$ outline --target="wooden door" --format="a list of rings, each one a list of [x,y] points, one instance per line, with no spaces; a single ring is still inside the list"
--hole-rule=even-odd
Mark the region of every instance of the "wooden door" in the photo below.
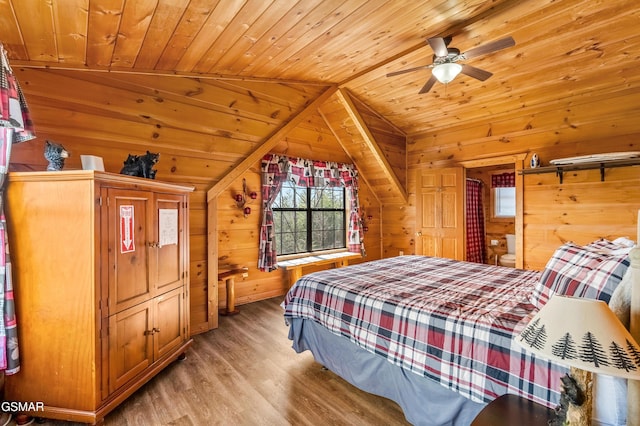
[[[181,345],[187,339],[186,332],[185,314],[186,304],[183,288],[180,287],[159,296],[154,299],[155,308],[154,311],[154,356],[156,360]]]
[[[184,244],[186,231],[184,227],[185,221],[185,196],[173,194],[156,194],[155,203],[155,219],[154,230],[155,234],[153,246],[151,253],[151,265],[156,281],[153,285],[157,290],[157,295],[172,289],[182,287],[185,276],[185,249]]]
[[[417,171],[416,212],[416,250],[417,254],[464,260],[464,176],[462,168],[446,168],[444,169],[422,169]]]
[[[109,319],[109,391],[112,393],[142,372],[153,363],[153,336],[155,332],[153,325],[153,301],[148,301],[112,315]]]
[[[108,246],[109,260],[108,264],[109,272],[109,313],[114,314],[149,299],[155,295],[155,290],[151,284],[156,280],[152,275],[153,270],[150,266],[149,253],[154,238],[153,225],[154,221],[153,192],[145,191],[108,188]]]

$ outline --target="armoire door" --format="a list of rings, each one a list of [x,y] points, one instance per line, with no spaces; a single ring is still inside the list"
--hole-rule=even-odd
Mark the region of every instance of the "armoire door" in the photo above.
[[[153,301],[148,301],[109,316],[109,361],[108,365],[109,371],[109,393],[113,392],[137,376],[153,363],[154,359],[153,339],[155,332],[153,321]]]
[[[464,185],[462,168],[445,168],[441,169],[417,169],[416,190],[416,250],[417,254],[464,260]]]
[[[184,247],[185,235],[188,231],[184,229],[185,221],[185,197],[179,195],[158,193],[155,199],[155,219],[154,230],[155,234],[153,246],[151,253],[151,269],[156,280],[153,284],[157,290],[158,295],[171,289],[181,287],[185,279],[185,268]]]
[[[154,299],[155,308],[154,309],[154,357],[157,359],[181,345],[186,339],[186,313],[187,305],[182,286],[159,296]]]
[[[108,263],[109,311],[110,315],[136,305],[155,296],[153,270],[150,266],[150,251],[154,242],[154,218],[153,193],[147,191],[107,188],[108,216]]]

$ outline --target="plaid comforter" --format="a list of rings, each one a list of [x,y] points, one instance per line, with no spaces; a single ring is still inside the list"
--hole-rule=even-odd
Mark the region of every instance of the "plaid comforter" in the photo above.
[[[529,301],[532,290],[539,277],[539,272],[422,256],[401,256],[313,273],[302,277],[291,289],[284,300],[285,319],[297,317],[316,321],[337,335],[343,336],[368,351],[384,357],[390,362],[416,374],[428,377],[476,402],[488,402],[505,393],[519,394],[550,407],[557,405],[559,398],[560,378],[567,370],[563,367],[535,358],[519,346],[512,337],[526,325],[536,309]]]

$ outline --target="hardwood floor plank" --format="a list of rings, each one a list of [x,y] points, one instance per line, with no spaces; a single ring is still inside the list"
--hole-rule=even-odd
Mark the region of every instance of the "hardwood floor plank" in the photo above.
[[[245,426],[320,425],[408,425],[401,410],[393,401],[361,391],[315,362],[310,352],[296,354],[287,338],[288,328],[285,324],[280,304],[282,297],[242,305],[240,315],[220,318],[220,328],[196,336],[185,360],[173,363],[105,418],[105,426],[170,426],[233,425]],[[47,420],[42,424],[53,426],[70,426],[74,423]]]

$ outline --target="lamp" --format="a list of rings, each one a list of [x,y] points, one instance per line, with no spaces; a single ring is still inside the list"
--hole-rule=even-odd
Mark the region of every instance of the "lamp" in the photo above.
[[[572,405],[567,413],[567,420],[571,419],[570,424],[590,424],[591,406],[590,378],[588,372],[611,375],[640,381],[640,347],[604,301],[563,296],[555,294],[540,310],[516,338],[516,342],[526,349],[552,361],[571,367],[571,372],[585,396],[585,400],[583,413],[572,412]],[[577,415],[583,416],[582,420],[574,418]],[[580,377],[584,377],[583,383],[578,382]]]
[[[451,82],[462,70],[462,66],[459,64],[451,62],[447,62],[441,64],[435,65],[432,71],[432,75],[440,82],[444,84]]]

